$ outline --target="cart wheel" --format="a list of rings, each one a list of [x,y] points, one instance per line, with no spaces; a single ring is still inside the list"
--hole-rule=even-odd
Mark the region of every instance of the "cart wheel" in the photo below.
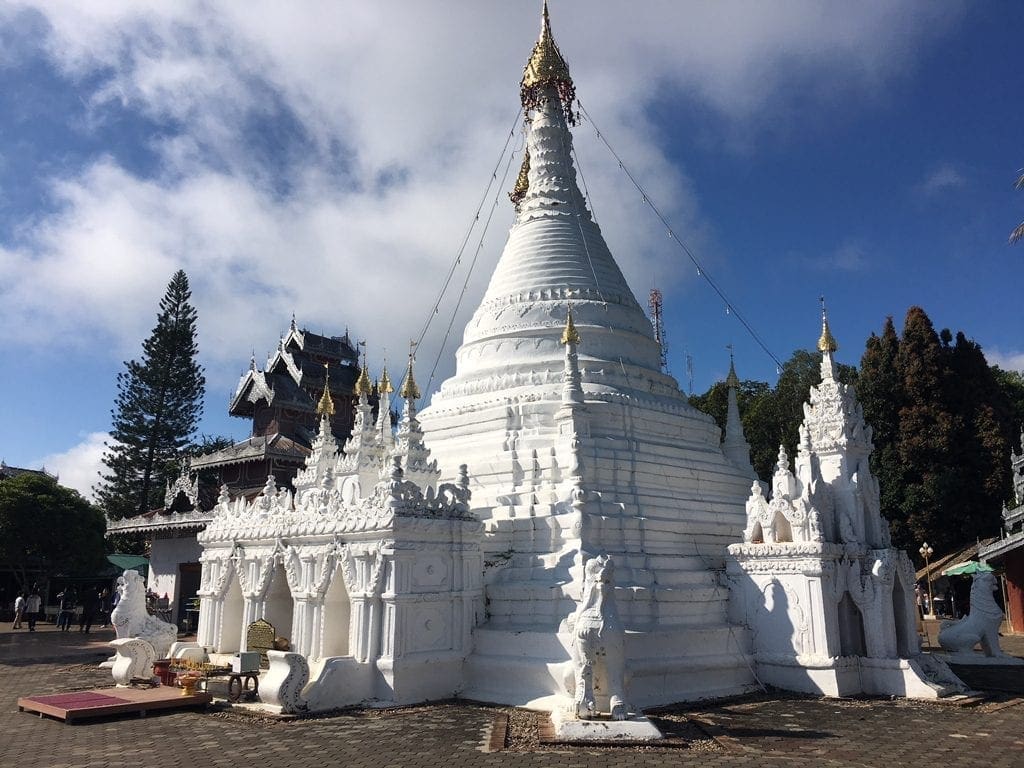
[[[236,676],[229,677],[228,690],[228,699],[233,703],[239,702],[243,689],[243,683],[241,678]]]

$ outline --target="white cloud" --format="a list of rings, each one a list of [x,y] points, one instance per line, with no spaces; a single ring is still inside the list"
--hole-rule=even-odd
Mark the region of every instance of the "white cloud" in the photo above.
[[[442,3],[244,3],[52,0],[37,7],[48,26],[43,44],[58,67],[82,87],[96,122],[124,108],[177,128],[169,138],[152,139],[161,163],[153,177],[139,177],[106,156],[52,186],[59,209],[20,234],[19,246],[0,247],[0,322],[23,329],[17,343],[108,345],[121,357],[134,355],[153,323],[157,301],[174,269],[187,269],[200,315],[201,349],[212,389],[230,385],[253,345],[262,357],[294,311],[310,329],[341,333],[345,326],[400,362],[409,338],[417,336],[471,217],[516,112],[520,70],[537,35],[538,15],[517,4],[458,1]],[[662,0],[629,6],[607,2],[552,3],[553,28],[589,112],[683,237],[714,265],[713,234],[702,221],[695,193],[684,174],[669,162],[643,107],[674,93],[686,93],[742,132],[758,121],[796,119],[808,98],[835,107],[850,89],[873,95],[907,72],[921,47],[950,28],[962,10],[959,4],[869,2],[821,6],[818,2],[684,4]],[[602,228],[634,289],[641,293],[656,275],[667,290],[679,256],[594,136],[592,125],[581,125],[575,140]],[[497,212],[453,333],[460,332],[501,249],[512,214],[506,198],[519,158],[501,189]],[[290,134],[281,140],[288,167],[269,170],[246,130],[276,114]],[[421,365],[430,365],[455,299],[449,294],[420,353]],[[857,253],[839,251],[834,267],[859,267]],[[462,261],[468,265],[478,241],[475,234]],[[782,96],[799,90],[800,105]]]
[[[1012,370],[1024,374],[1024,351],[1009,350],[1005,351],[994,348],[987,348],[983,351],[987,361],[991,365],[996,365],[1005,370]]]
[[[915,188],[919,196],[932,197],[945,191],[962,187],[966,184],[966,179],[959,170],[949,164],[943,164],[929,173]]]
[[[93,499],[92,486],[98,482],[98,473],[103,467],[102,460],[105,440],[110,439],[106,432],[94,432],[85,435],[81,442],[62,452],[50,454],[36,461],[32,462],[30,466],[41,466],[58,475],[60,484],[78,491],[86,498]]]

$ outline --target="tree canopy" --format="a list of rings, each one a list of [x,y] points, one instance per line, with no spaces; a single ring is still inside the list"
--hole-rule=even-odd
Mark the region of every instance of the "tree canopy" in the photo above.
[[[103,460],[107,470],[95,490],[98,502],[113,520],[141,513],[160,506],[167,479],[176,473],[178,460],[187,448],[201,416],[205,384],[203,370],[197,362],[197,312],[190,302],[191,294],[186,274],[180,270],[174,274],[160,303],[156,326],[144,342],[141,360],[128,361],[117,379],[118,396],[112,414],[112,427]]]
[[[11,567],[23,589],[42,575],[94,575],[104,564],[104,541],[105,523],[103,513],[74,490],[62,486],[52,477],[34,473],[23,473],[16,477],[0,480],[0,560]]]
[[[1014,428],[1012,410],[999,379],[986,361],[980,347],[959,331],[955,337],[948,329],[937,334],[928,315],[919,307],[910,307],[899,338],[890,317],[880,335],[868,338],[856,388],[867,422],[873,426],[875,448],[871,466],[881,485],[881,513],[890,521],[895,545],[913,551],[926,539],[941,554],[978,538],[996,534],[1000,525],[1000,511],[1009,491],[1009,447]]]
[[[742,381],[737,392],[737,401],[746,438],[751,447],[751,462],[760,479],[769,480],[773,474],[780,444],[785,446],[790,456],[795,455],[799,424],[803,421],[803,403],[808,400],[810,387],[820,382],[821,353],[797,349],[783,365],[778,382],[773,389],[765,382],[749,380]],[[689,400],[692,405],[713,416],[721,429],[725,429],[727,403],[727,386],[720,381],[703,394],[691,396]],[[846,384],[856,379],[856,368],[840,364],[837,368],[837,377]]]

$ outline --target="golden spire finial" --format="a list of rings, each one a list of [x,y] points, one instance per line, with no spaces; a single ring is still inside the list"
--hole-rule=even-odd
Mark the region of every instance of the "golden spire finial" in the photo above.
[[[410,348],[407,371],[399,393],[402,398],[408,400],[418,400],[421,396],[420,391],[414,379],[413,371],[415,342],[410,342]]]
[[[740,382],[735,371],[733,355],[733,345],[730,344],[726,346],[730,353],[730,368],[725,382],[727,387],[732,388],[740,388]]]
[[[331,418],[335,414],[335,408],[329,390],[329,366],[326,362],[324,365],[325,371],[325,382],[323,392],[316,409],[317,414],[322,417]]]
[[[831,333],[828,322],[827,314],[824,297],[822,295],[819,299],[821,304],[822,322],[822,332],[817,345],[819,351],[823,353],[828,352],[833,353],[838,350],[838,346],[837,342]]]
[[[363,358],[363,362],[360,373],[355,384],[354,392],[357,397],[364,394],[368,396],[372,393],[372,387],[368,373],[366,357],[366,341],[359,341],[356,345],[362,347]]]
[[[545,0],[543,7],[541,34],[524,69],[524,73],[521,83],[521,97],[524,110],[537,108],[542,101],[540,92],[545,88],[551,86],[555,88],[562,103],[567,120],[571,124],[575,124],[575,116],[570,105],[575,99],[575,92],[568,66],[561,54],[551,32],[547,3]]]
[[[572,318],[571,305],[567,306],[567,320],[561,338],[561,345],[573,344],[578,346],[581,342],[581,338]]]
[[[386,361],[385,361],[378,386],[378,393],[382,396],[390,395],[394,390],[386,366]]]

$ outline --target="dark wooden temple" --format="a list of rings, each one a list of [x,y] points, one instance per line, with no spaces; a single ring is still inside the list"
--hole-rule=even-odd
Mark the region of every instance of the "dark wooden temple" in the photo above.
[[[355,399],[353,388],[359,374],[358,353],[348,336],[329,337],[298,329],[293,319],[287,335],[280,340],[276,351],[269,359],[264,370],[258,369],[254,358],[240,381],[229,407],[230,415],[251,420],[252,428],[249,438],[225,449],[192,459],[192,470],[208,474],[208,470],[217,470],[218,485],[227,484],[232,497],[256,494],[264,486],[269,475],[273,474],[279,486],[289,484],[309,454],[319,423],[316,407],[325,386],[325,376],[329,371],[329,387],[335,406],[331,430],[342,445],[352,430]]]

